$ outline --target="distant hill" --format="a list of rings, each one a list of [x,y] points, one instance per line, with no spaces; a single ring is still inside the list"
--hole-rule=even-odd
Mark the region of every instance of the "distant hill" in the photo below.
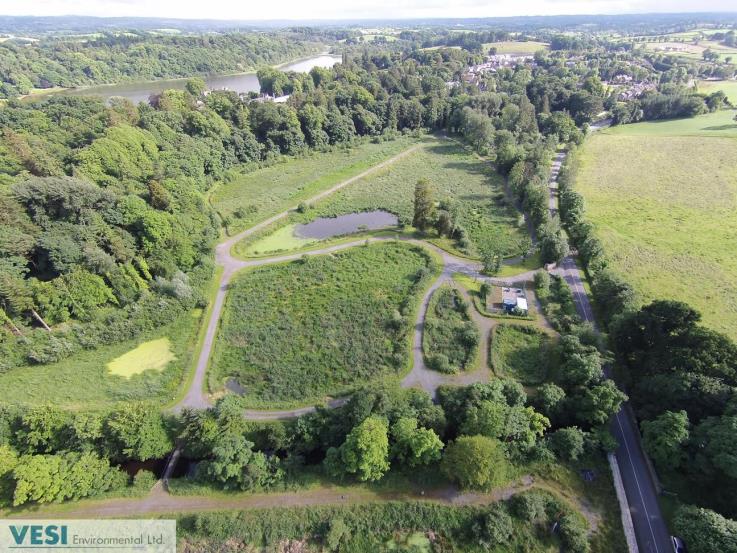
[[[698,13],[598,15],[573,15],[477,18],[456,19],[450,18],[434,19],[430,18],[394,20],[381,19],[311,20],[231,20],[130,17],[53,16],[0,16],[0,34],[13,35],[34,35],[54,33],[78,33],[132,29],[143,30],[173,29],[184,32],[212,32],[268,29],[298,26],[342,27],[353,26],[386,26],[415,28],[419,26],[427,27],[486,28],[492,27],[518,31],[540,29],[580,30],[625,29],[635,32],[641,28],[659,32],[669,32],[698,24],[727,25],[737,23],[737,12],[724,13]]]

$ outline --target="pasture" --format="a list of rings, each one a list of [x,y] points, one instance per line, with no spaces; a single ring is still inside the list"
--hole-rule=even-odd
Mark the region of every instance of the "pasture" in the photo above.
[[[531,55],[540,50],[546,50],[549,48],[549,44],[535,41],[499,41],[501,42],[486,43],[483,45],[484,51],[488,51],[491,48],[496,48],[497,54],[526,55]]]
[[[415,183],[423,177],[429,180],[435,202],[451,200],[457,212],[457,220],[467,233],[469,241],[468,253],[472,256],[476,254],[479,246],[488,241],[495,242],[505,255],[517,255],[528,240],[526,229],[519,213],[504,200],[503,178],[497,174],[484,162],[452,140],[429,137],[423,140],[421,147],[400,160],[351,184],[312,206],[305,214],[295,213],[268,231],[272,232],[292,223],[309,221],[317,217],[331,217],[354,212],[384,210],[398,215],[401,224],[412,223]],[[255,250],[266,251],[264,245],[251,246],[267,234],[263,233],[240,242],[234,249],[235,255],[246,256]],[[441,247],[453,251],[455,246],[449,239],[429,238]]]
[[[685,137],[689,136],[704,137],[737,137],[737,123],[733,120],[737,112],[733,110],[722,110],[690,118],[639,122],[634,124],[613,126],[596,134],[618,136],[638,136],[651,138],[660,137]]]
[[[137,339],[83,351],[56,363],[18,367],[0,375],[0,387],[3,391],[3,401],[8,404],[27,405],[44,405],[50,403],[62,408],[73,410],[103,409],[120,402],[139,401],[151,401],[163,405],[170,403],[176,398],[182,384],[183,375],[188,367],[194,353],[201,312],[196,310],[195,317],[183,316],[169,325]]]
[[[531,326],[501,324],[494,329],[491,345],[491,364],[497,376],[514,378],[524,385],[532,386],[541,384],[545,381],[549,373],[552,339],[546,334]]]
[[[697,85],[697,90],[700,92],[709,94],[721,90],[726,94],[728,99],[733,105],[737,105],[737,80],[725,80],[709,81],[703,80],[705,81],[699,81]]]
[[[277,160],[273,165],[243,173],[231,172],[228,178],[217,186],[211,196],[212,205],[226,222],[228,233],[233,234],[284,210],[291,208],[330,187],[356,175],[410,147],[416,139],[402,137],[391,141],[376,143],[364,141],[349,149],[337,149],[328,152],[316,153],[299,158],[285,158]]]
[[[278,408],[320,401],[325,397],[345,394],[373,380],[399,375],[407,368],[409,359],[409,333],[419,295],[436,268],[429,254],[419,247],[391,242],[358,247],[330,255],[312,257],[290,263],[266,266],[244,272],[234,279],[227,298],[211,366],[210,383],[212,389],[219,389],[230,376],[245,389],[245,401],[252,407]]]
[[[690,119],[653,124],[627,125],[594,135],[588,139],[578,154],[576,189],[585,197],[587,217],[594,225],[612,269],[634,286],[643,304],[659,297],[684,301],[701,312],[704,323],[737,339],[737,259],[734,255],[737,233],[737,125],[714,136],[702,132],[692,136],[692,131],[704,124]],[[726,111],[703,117],[715,117],[734,113]],[[673,136],[680,127],[687,136]]]
[[[710,49],[720,55],[720,61],[724,61],[724,58],[737,56],[737,48],[726,46],[717,41],[703,40],[696,44],[692,42],[683,42],[679,40],[675,40],[671,42],[648,42],[643,44],[646,50],[653,52],[680,57],[692,60],[703,60],[703,51]],[[672,35],[667,36],[672,37]]]

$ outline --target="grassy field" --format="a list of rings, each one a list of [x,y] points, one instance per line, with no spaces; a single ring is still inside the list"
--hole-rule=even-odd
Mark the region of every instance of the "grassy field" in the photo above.
[[[471,308],[463,299],[457,291],[448,286],[439,287],[433,294],[426,314],[423,338],[423,352],[429,368],[447,373],[454,373],[468,369],[470,364],[475,358],[479,342],[479,333],[477,327],[469,318],[467,309]]]
[[[703,52],[707,49],[711,49],[721,56],[719,61],[724,61],[725,57],[733,57],[733,61],[737,54],[737,48],[728,47],[716,41],[703,40],[696,44],[689,42],[682,42],[678,41],[668,42],[651,42],[645,43],[645,48],[650,51],[670,55],[681,57],[693,60],[703,60]]]
[[[470,251],[473,256],[479,245],[489,240],[497,243],[506,254],[513,255],[520,251],[520,245],[527,240],[526,229],[517,211],[504,202],[503,179],[478,158],[450,140],[428,137],[423,142],[422,147],[397,162],[346,187],[313,206],[304,214],[293,214],[268,232],[278,231],[285,225],[308,221],[318,217],[330,217],[358,211],[382,209],[396,214],[402,223],[411,223],[413,211],[414,186],[421,177],[430,181],[436,202],[450,199],[457,207],[459,223],[466,229],[470,242]],[[236,255],[247,256],[255,250],[264,251],[268,244],[259,243],[267,233],[240,242],[233,250]],[[292,246],[292,241],[280,234],[274,240]],[[450,241],[441,240],[438,246],[453,249]]]
[[[249,227],[275,214],[295,206],[299,203],[342,181],[358,174],[411,146],[416,139],[403,137],[395,140],[381,143],[364,142],[351,149],[338,149],[325,153],[317,153],[301,158],[287,158],[271,166],[242,174],[234,173],[226,182],[220,183],[211,196],[212,205],[228,223],[227,228],[231,234]]]
[[[727,95],[728,99],[732,104],[737,105],[737,80],[728,80],[730,81],[721,80],[719,81],[699,81],[697,86],[699,92],[706,93],[712,93],[721,90]]]
[[[102,409],[119,402],[150,400],[162,405],[170,403],[180,390],[183,374],[189,366],[193,353],[201,313],[198,309],[191,317],[185,315],[168,326],[134,340],[90,350],[86,350],[53,364],[18,367],[0,375],[0,387],[3,404],[40,405],[50,403],[62,408],[75,410]],[[164,361],[162,355],[167,353],[173,357],[170,361],[157,367],[150,365],[155,360],[143,353],[153,345],[157,351],[159,363]],[[168,352],[162,349],[162,343],[170,347]]]
[[[111,361],[107,366],[112,374],[122,376],[128,378],[148,370],[161,371],[171,362],[175,359],[169,338],[165,337],[146,342]]]
[[[501,324],[494,329],[491,346],[491,364],[496,374],[501,377],[511,377],[516,379],[524,385],[538,385],[545,381],[549,371],[551,339],[548,335],[530,326],[511,325]]]
[[[547,43],[532,41],[523,42],[517,41],[503,41],[501,42],[486,43],[483,45],[484,51],[488,51],[491,47],[496,48],[497,54],[507,54],[530,55],[540,50],[546,50],[550,47]]]
[[[707,137],[737,137],[737,123],[733,120],[737,113],[733,110],[722,110],[692,118],[642,122],[634,124],[614,126],[596,134],[611,136],[638,136],[651,138],[664,136],[669,137],[682,137],[686,136]]]
[[[400,243],[382,243],[286,264],[267,266],[246,272],[235,279],[228,297],[216,344],[211,371],[211,388],[220,388],[228,377],[233,377],[245,388],[247,402],[254,407],[281,407],[318,401],[329,395],[341,395],[371,380],[400,374],[407,367],[409,352],[407,337],[410,329],[411,312],[427,277],[417,282],[419,272],[430,273],[431,257],[420,248]]]
[[[700,311],[706,325],[737,338],[737,259],[734,254],[737,232],[737,126],[714,137],[704,133],[690,136],[694,128],[700,125],[691,120],[652,124],[628,125],[595,135],[588,139],[578,156],[577,190],[585,197],[588,217],[595,225],[613,269],[634,285],[643,303],[656,298],[670,298],[685,301]],[[680,127],[687,136],[674,136]],[[704,117],[713,117],[734,112],[722,112]]]

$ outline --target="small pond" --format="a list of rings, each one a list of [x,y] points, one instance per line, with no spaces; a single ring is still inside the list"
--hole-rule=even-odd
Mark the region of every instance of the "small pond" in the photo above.
[[[235,378],[231,377],[226,380],[225,384],[225,388],[235,394],[242,396],[246,394],[246,390]]]
[[[382,210],[376,210],[367,212],[354,213],[333,217],[318,218],[306,224],[300,224],[296,226],[294,232],[295,236],[302,238],[309,238],[322,239],[349,234],[364,230],[374,230],[397,226],[399,221],[396,215]]]

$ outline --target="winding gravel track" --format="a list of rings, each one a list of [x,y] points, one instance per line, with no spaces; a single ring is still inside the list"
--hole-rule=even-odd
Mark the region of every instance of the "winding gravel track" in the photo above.
[[[203,345],[198,360],[193,379],[185,396],[175,407],[177,411],[186,408],[204,409],[210,407],[210,403],[204,393],[204,383],[206,371],[214,342],[217,329],[229,283],[234,273],[245,266],[243,261],[233,258],[230,252],[235,243],[253,234],[286,217],[298,207],[294,206],[271,217],[239,233],[219,244],[216,248],[216,263],[223,267],[216,297],[208,325]],[[308,202],[313,203],[365,177],[390,165],[405,157],[420,148],[419,144],[409,148],[398,154],[310,198]]]
[[[425,241],[414,239],[387,236],[356,240],[309,251],[248,260],[235,259],[230,253],[233,246],[241,240],[288,216],[296,207],[275,215],[243,231],[216,246],[216,261],[223,269],[204,341],[193,378],[185,397],[174,408],[175,412],[186,408],[203,410],[212,406],[204,390],[205,376],[219,324],[229,284],[234,274],[243,269],[297,260],[304,256],[323,255],[333,253],[369,243],[400,240],[430,249],[442,259],[442,270],[440,275],[423,295],[414,328],[412,355],[413,363],[411,371],[402,381],[402,387],[419,387],[434,397],[438,386],[445,384],[456,384],[461,385],[488,380],[490,374],[486,344],[494,323],[478,314],[474,308],[469,311],[483,335],[481,360],[476,370],[457,375],[446,375],[427,369],[422,352],[422,340],[425,316],[432,293],[445,283],[452,283],[452,274],[457,273],[497,283],[507,283],[511,279],[496,279],[481,275],[482,264],[455,256]],[[387,167],[418,149],[421,145],[416,145],[385,161],[310,198],[308,202],[313,203],[370,174]],[[296,417],[315,411],[313,406],[285,410],[244,410],[244,416],[250,420],[276,420]],[[529,271],[511,278],[517,282],[531,279],[535,271]],[[345,403],[344,397],[328,401],[327,407],[337,407]],[[513,264],[516,259],[506,260],[504,264]]]

